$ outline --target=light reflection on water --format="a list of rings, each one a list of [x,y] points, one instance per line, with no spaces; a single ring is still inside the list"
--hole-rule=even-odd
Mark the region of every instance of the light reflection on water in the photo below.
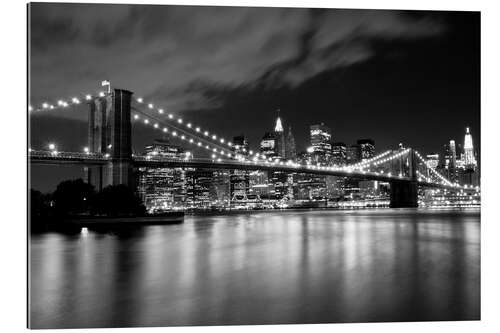
[[[247,324],[382,321],[448,320],[480,319],[480,228],[478,211],[384,210],[368,211],[306,211],[268,212],[222,216],[187,216],[183,225],[154,226],[111,234],[92,231],[76,235],[49,233],[31,236],[31,327],[37,328]]]

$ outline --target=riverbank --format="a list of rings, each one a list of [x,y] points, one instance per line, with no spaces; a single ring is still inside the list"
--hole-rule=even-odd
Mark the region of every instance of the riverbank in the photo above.
[[[101,228],[121,228],[136,227],[152,225],[161,225],[183,223],[184,221],[184,212],[180,211],[176,212],[167,212],[155,215],[133,216],[82,216],[60,217],[45,217],[35,219],[31,224],[31,232],[55,230],[67,230],[71,231],[72,229],[79,230],[82,228],[88,228],[92,229]]]

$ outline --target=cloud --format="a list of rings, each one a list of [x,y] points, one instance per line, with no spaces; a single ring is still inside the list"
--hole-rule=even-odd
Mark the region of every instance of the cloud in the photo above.
[[[37,101],[89,91],[103,79],[111,80],[114,86],[130,89],[138,95],[151,98],[175,112],[182,112],[189,109],[210,109],[223,103],[214,91],[257,86],[270,87],[285,85],[292,87],[324,71],[365,61],[374,55],[372,44],[374,40],[427,38],[443,33],[445,26],[430,14],[416,15],[398,11],[223,7],[159,6],[72,4],[47,4],[31,4],[31,37],[32,42],[31,65],[32,100]]]

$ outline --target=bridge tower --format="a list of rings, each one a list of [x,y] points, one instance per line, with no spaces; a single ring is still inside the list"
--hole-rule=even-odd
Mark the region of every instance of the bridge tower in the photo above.
[[[133,186],[133,179],[131,137],[131,97],[133,93],[129,91],[121,89],[115,89],[110,93],[94,99],[89,102],[88,125],[88,140],[89,150],[91,153],[108,154],[110,161],[106,166],[90,167],[85,168],[87,181],[93,185],[99,190],[106,186],[122,184]]]
[[[410,149],[407,157],[408,161],[408,170],[410,181],[406,180],[395,180],[390,183],[390,208],[409,208],[418,207],[418,195],[417,170],[417,163],[415,153],[413,149]],[[400,165],[401,171],[406,164],[403,162]]]

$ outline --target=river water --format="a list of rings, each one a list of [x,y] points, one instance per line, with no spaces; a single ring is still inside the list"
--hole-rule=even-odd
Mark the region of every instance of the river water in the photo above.
[[[278,211],[215,216],[186,216],[184,224],[148,227],[111,233],[90,231],[77,234],[46,233],[32,235],[30,241],[30,325],[35,328],[107,327],[248,324],[319,323],[384,321],[471,320],[480,318],[480,216],[478,210],[466,210],[380,209],[349,211]]]

